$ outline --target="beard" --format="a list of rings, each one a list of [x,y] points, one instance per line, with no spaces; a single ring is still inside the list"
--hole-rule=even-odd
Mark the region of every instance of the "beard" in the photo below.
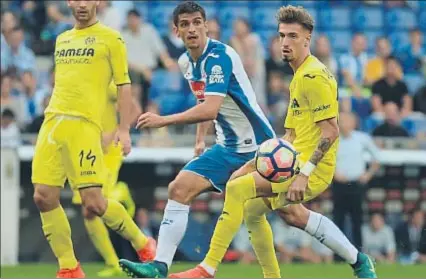
[[[288,63],[294,60],[293,59],[293,58],[289,56],[285,55],[282,57],[282,59],[283,61]]]
[[[88,9],[86,14],[79,14],[77,11],[77,9],[73,9],[72,12],[75,19],[80,22],[85,23],[89,22],[93,17],[95,14],[96,7],[93,7],[93,8],[89,10]]]

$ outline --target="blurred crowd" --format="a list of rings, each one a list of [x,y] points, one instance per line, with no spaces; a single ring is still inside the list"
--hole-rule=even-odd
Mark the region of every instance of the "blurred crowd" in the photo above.
[[[342,53],[333,53],[330,40],[326,34],[315,34],[312,44],[312,53],[328,66],[338,80],[341,111],[353,111],[358,118],[358,128],[376,136],[424,138],[426,134],[426,82],[426,53],[422,30],[416,27],[409,30],[409,43],[394,49],[387,37],[376,37],[374,54],[367,53],[367,36],[362,32],[353,33],[351,48]],[[55,41],[57,35],[73,27],[73,19],[65,1],[47,1],[15,0],[2,2],[1,31],[1,90],[2,142],[6,144],[19,133],[37,133],[43,120],[43,112],[48,102],[54,84],[53,67],[46,71],[39,70],[38,60],[48,59],[52,66]],[[154,111],[165,115],[183,111],[195,104],[195,99],[180,74],[177,59],[185,51],[182,41],[175,35],[170,17],[168,29],[161,33],[142,16],[137,1],[101,1],[98,11],[99,19],[105,24],[122,32],[127,45],[129,66],[133,93],[144,111]],[[278,36],[271,36],[268,43],[257,33],[252,31],[249,21],[242,17],[235,17],[225,39],[220,21],[212,17],[208,23],[209,36],[214,39],[222,40],[234,47],[241,57],[256,93],[258,101],[279,134],[283,132],[283,122],[289,101],[289,86],[293,73],[291,68],[282,61]],[[145,133],[139,144],[151,144],[150,137],[157,134],[164,138],[170,133],[186,133],[195,130],[192,126],[166,128]],[[380,4],[380,1],[364,1],[370,5]],[[165,139],[162,144],[172,144]],[[15,139],[11,144],[20,144]]]
[[[375,52],[368,51],[369,38],[361,29],[352,34],[350,48],[342,52],[333,51],[332,43],[340,43],[321,32],[314,35],[312,43],[312,53],[326,65],[338,80],[340,105],[343,117],[341,122],[343,147],[345,136],[350,147],[354,146],[350,136],[355,128],[364,132],[355,143],[360,143],[360,150],[367,149],[375,154],[367,136],[426,139],[426,53],[423,29],[414,27],[407,31],[409,39],[405,44],[395,46],[387,36],[375,37]],[[1,2],[1,146],[16,146],[22,144],[20,137],[23,133],[37,134],[44,119],[43,112],[48,104],[54,83],[53,52],[57,35],[73,27],[73,18],[65,1],[10,0]],[[144,111],[152,111],[165,115],[183,111],[194,105],[196,101],[179,70],[177,60],[185,50],[183,43],[174,33],[172,20],[169,14],[167,29],[160,30],[144,17],[136,1],[105,1],[98,8],[98,16],[101,22],[121,32],[127,45],[129,68],[133,94]],[[293,75],[292,69],[282,61],[279,38],[274,34],[265,41],[265,37],[253,29],[247,18],[236,16],[225,31],[223,22],[216,18],[208,18],[209,37],[229,44],[239,53],[256,93],[259,103],[279,135],[284,132],[283,124],[289,102],[289,84]],[[424,211],[412,210],[408,220],[392,228],[384,222],[384,216],[378,213],[372,214],[370,223],[362,224],[361,220],[352,223],[352,233],[348,233],[357,245],[383,262],[426,262],[426,240]],[[334,259],[331,251],[298,229],[288,227],[277,219],[272,219],[276,248],[282,261],[330,262]],[[173,145],[171,134],[195,133],[195,126],[181,126],[165,128],[153,131],[133,131],[139,138],[138,145]],[[338,166],[344,175],[337,175],[333,187],[340,184],[343,193],[347,193],[346,184],[360,183],[359,189],[370,180],[376,170],[366,169],[354,174],[354,157],[339,153],[341,158],[351,158],[350,171],[345,171],[345,163],[338,159]],[[227,255],[227,260],[255,261],[249,242],[246,230],[243,226],[234,243],[234,252]],[[407,5],[407,1],[388,1],[387,5],[408,9],[415,8]],[[147,211],[141,210],[137,216],[139,222],[147,226]],[[361,1],[364,5],[375,6],[383,5],[383,1]],[[357,200],[359,207],[364,197],[360,194]],[[351,214],[362,216],[362,212],[347,212]],[[345,215],[345,209],[339,208],[338,212]],[[340,191],[336,187],[333,194],[338,195]]]

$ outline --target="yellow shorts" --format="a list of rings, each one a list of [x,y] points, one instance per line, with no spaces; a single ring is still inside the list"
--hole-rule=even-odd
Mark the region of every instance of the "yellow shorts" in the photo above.
[[[82,188],[95,185],[103,185],[104,179],[104,161],[101,143],[101,131],[95,124],[83,118],[63,115],[53,115],[51,114],[46,116],[39,133],[35,149],[32,165],[32,180],[33,184],[42,184],[57,187],[63,187],[67,178],[72,188]]]
[[[296,177],[296,175],[290,179],[284,182],[280,183],[272,183],[272,192],[279,194],[276,197],[268,198],[269,201],[273,210],[283,207],[291,203],[286,199],[286,195],[289,187]],[[313,199],[318,196],[324,191],[328,188],[329,184],[319,177],[318,176],[315,171],[309,176],[308,184],[307,188],[305,192],[304,199],[301,203],[303,203]]]
[[[104,185],[102,189],[102,192],[105,197],[109,197],[109,195],[112,191],[117,182],[119,173],[122,163],[123,157],[122,153],[122,149],[120,145],[116,146],[112,142],[107,148],[104,154],[105,174],[105,180]],[[73,193],[72,204],[81,204],[82,202],[80,194],[78,190],[74,188]]]

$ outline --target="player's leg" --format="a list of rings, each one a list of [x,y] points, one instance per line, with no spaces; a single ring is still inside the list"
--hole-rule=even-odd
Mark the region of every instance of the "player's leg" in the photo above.
[[[194,198],[204,191],[215,189],[218,191],[222,191],[231,174],[255,156],[253,152],[241,154],[235,153],[219,145],[215,145],[200,156],[189,162],[169,186],[169,197],[159,234],[158,245],[156,260],[153,264],[141,265],[136,265],[130,262],[121,260],[122,267],[131,275],[146,278],[151,278],[157,276],[166,276],[177,247],[184,235],[187,223],[189,210],[189,205]]]
[[[312,236],[319,240],[323,244],[347,261],[353,268],[358,277],[367,278],[376,278],[374,265],[368,256],[358,251],[347,238],[343,233],[330,219],[323,215],[309,210],[301,204],[292,204],[286,205],[283,195],[274,199],[275,203],[272,206],[273,209],[277,209],[280,216],[286,223],[304,230]],[[307,193],[304,202],[308,201],[314,198],[324,191],[329,186],[314,174],[310,176]]]
[[[122,204],[112,199],[106,199],[102,193],[102,187],[105,182],[105,171],[104,156],[101,144],[101,137],[100,130],[92,123],[78,119],[79,120],[72,120],[73,129],[78,131],[78,133],[69,133],[66,149],[67,151],[66,161],[68,178],[73,188],[79,190],[82,200],[82,205],[89,213],[102,218],[106,225],[117,232],[126,239],[130,241],[137,252],[141,260],[151,260],[154,256],[154,249],[147,237],[145,237],[133,220],[128,214]]]
[[[255,198],[247,201],[244,205],[244,222],[249,232],[251,243],[263,272],[264,278],[280,278],[280,270],[278,261],[276,256],[272,231],[271,227],[265,215],[271,211],[270,205],[268,199],[260,198]]]
[[[79,265],[75,256],[71,236],[71,230],[69,222],[65,213],[60,203],[60,191],[65,182],[65,171],[62,163],[61,146],[61,136],[60,131],[61,119],[51,117],[47,117],[41,129],[37,141],[32,166],[32,181],[34,185],[34,201],[40,212],[43,233],[47,239],[52,250],[59,263],[60,270],[57,274],[58,277],[79,277],[83,278],[85,276]]]
[[[209,277],[213,277],[216,270],[223,258],[235,235],[238,231],[243,221],[244,209],[244,204],[249,200],[258,197],[274,195],[271,183],[263,178],[256,172],[252,172],[228,182],[226,188],[225,201],[223,211],[217,222],[215,230],[210,243],[210,248],[205,258],[201,264],[194,269],[183,272],[170,275],[170,277],[179,278],[190,278]]]

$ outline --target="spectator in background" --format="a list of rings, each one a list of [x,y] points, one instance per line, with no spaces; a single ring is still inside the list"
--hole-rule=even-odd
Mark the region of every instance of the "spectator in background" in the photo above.
[[[396,250],[396,246],[395,237],[393,231],[389,226],[385,224],[384,219],[382,214],[378,213],[374,213],[371,217],[369,225],[363,225],[362,231],[363,245],[362,250],[375,258],[378,262],[391,263],[395,263]]]
[[[257,261],[256,257],[249,239],[250,237],[247,228],[243,223],[238,232],[233,240],[232,245],[233,248],[238,254],[239,261],[244,264],[249,264]]]
[[[290,68],[289,63],[283,61],[282,56],[281,46],[279,40],[279,36],[275,36],[271,39],[270,44],[270,54],[268,59],[266,62],[266,66],[267,78],[269,81],[269,76],[272,72],[276,72],[280,74],[288,83],[291,81],[293,75],[293,71],[291,67]]]
[[[132,81],[132,89],[133,93],[138,100],[140,100],[144,112],[148,103],[148,97],[150,84],[152,77],[152,72],[158,65],[158,61],[159,59],[168,70],[179,70],[176,64],[170,57],[165,46],[158,33],[152,25],[142,21],[139,11],[135,10],[129,10],[127,17],[127,28],[122,33],[123,38],[126,43],[127,47],[129,70],[129,74]]]
[[[315,42],[314,51],[315,49],[314,54],[329,70],[333,75],[337,76],[337,63],[336,59],[332,56],[331,50],[330,43],[326,35],[321,35],[316,38]]]
[[[0,136],[1,140],[1,147],[6,147],[11,148],[18,147],[20,144],[20,132],[18,126],[16,125],[14,113],[9,109],[4,109],[1,114],[1,132]]]
[[[400,70],[400,66],[397,59],[392,56],[386,57],[385,68],[385,74],[383,78],[375,82],[372,87],[372,91],[373,95],[371,99],[372,104],[373,112],[377,113],[382,114],[384,110],[384,106],[388,103],[393,103],[397,105],[400,111],[402,117],[409,116],[412,112],[412,98],[408,94],[408,89],[406,83],[401,79]]]
[[[373,136],[388,137],[409,137],[407,130],[400,125],[401,119],[400,113],[397,105],[392,102],[388,102],[384,107],[384,111],[385,119],[384,123],[375,128],[373,132]]]
[[[221,28],[219,23],[217,19],[216,18],[212,18],[207,21],[208,35],[208,37],[216,40],[220,40],[221,36]]]
[[[21,75],[21,83],[22,87],[18,89],[20,94],[25,100],[26,107],[25,112],[26,115],[25,120],[26,124],[31,123],[34,118],[43,113],[42,104],[46,93],[44,89],[37,89],[37,83],[36,79],[32,73],[27,71]]]
[[[289,95],[288,86],[283,79],[282,75],[278,72],[271,72],[269,76],[268,84],[268,88],[267,101],[269,110],[271,114],[270,116],[272,124],[274,128],[275,132],[279,134],[284,132],[284,127],[282,124],[282,120],[286,114],[289,102]]]
[[[360,33],[353,34],[353,36],[351,45],[352,49],[351,53],[347,53],[342,55],[338,61],[339,73],[339,84],[345,88],[349,89],[350,92],[345,94],[354,96],[358,98],[362,96],[362,92],[364,83],[364,76],[365,66],[367,62],[368,57],[366,52],[367,42],[364,34]]]
[[[266,87],[265,56],[262,44],[259,37],[256,33],[252,32],[251,27],[247,20],[238,17],[233,24],[233,29],[234,33],[230,40],[230,44],[241,57],[244,68],[248,75],[252,84],[258,102],[262,109],[266,111],[267,107],[266,92]]]
[[[286,263],[292,263],[295,259],[310,262],[312,262],[312,251],[310,247],[311,243],[312,237],[302,230],[298,228],[294,227],[288,225],[279,218],[274,218],[273,222],[271,222],[271,226],[273,233],[274,237],[274,241],[277,252],[280,254],[279,258],[281,262]]]
[[[27,46],[31,46],[36,39],[40,37],[41,31],[43,26],[45,25],[46,21],[45,3],[42,1],[24,0],[26,1],[20,2],[22,3],[21,8],[22,8],[21,13],[21,17],[22,25],[25,31],[26,43]]]
[[[2,12],[1,21],[1,32],[3,37],[4,35],[4,39],[7,40],[10,33],[14,27],[18,25],[18,21],[16,15],[10,11],[4,11],[6,12]]]
[[[153,234],[150,222],[149,214],[147,209],[143,208],[139,208],[136,213],[136,218],[135,216],[136,222],[136,223],[142,232],[148,237],[153,237]]]
[[[3,73],[5,71],[9,68],[16,68],[18,74],[22,74],[23,72],[28,71],[35,72],[35,56],[32,50],[25,46],[24,41],[24,33],[22,27],[16,25],[10,32],[10,36],[6,37],[8,46],[2,49],[1,58],[1,67]]]
[[[415,94],[413,103],[414,105],[414,111],[419,112],[420,112],[426,115],[426,85],[423,86],[423,87],[419,89],[419,91]]]
[[[167,35],[162,38],[169,54],[171,58],[175,60],[175,64],[177,61],[182,54],[186,51],[183,41],[178,37],[174,28],[175,28],[173,20],[173,18],[171,18],[169,22],[169,31]]]
[[[396,228],[395,233],[396,240],[397,246],[399,252],[399,256],[402,262],[407,263],[412,263],[416,260],[417,256],[416,256],[420,248],[420,243],[422,232],[426,225],[425,218],[425,213],[419,208],[415,208],[410,214],[408,222],[403,222]]]
[[[357,249],[361,249],[362,241],[361,229],[363,212],[362,204],[364,199],[365,187],[373,177],[380,167],[379,162],[379,151],[372,138],[368,134],[355,130],[356,126],[356,118],[354,114],[350,113],[341,113],[339,118],[340,136],[340,141],[337,154],[337,158],[336,169],[332,186],[333,200],[333,214],[335,223],[342,231],[346,231],[344,228],[346,214],[350,216],[353,242]],[[371,154],[372,160],[367,170],[367,162],[364,157],[365,151]]]
[[[416,28],[410,31],[410,44],[402,48],[398,53],[398,57],[402,62],[402,67],[405,74],[413,74],[420,75],[422,67],[423,60],[426,55],[426,52],[422,44],[423,42],[423,35],[420,29]]]
[[[45,117],[44,112],[48,105],[50,100],[51,95],[46,95],[43,100],[42,106],[42,112],[33,119],[31,123],[27,126],[26,131],[27,132],[33,134],[38,134],[39,131],[41,127]],[[32,143],[33,144],[37,143],[36,142],[35,139]]]
[[[365,72],[365,77],[364,77],[366,85],[370,86],[377,81],[381,79],[385,76],[386,70],[386,65],[387,59],[391,54],[391,46],[388,39],[385,37],[380,37],[376,39],[376,56],[368,61],[366,65]],[[401,80],[403,76],[402,69],[398,67],[398,74],[398,80]]]
[[[49,1],[46,5],[47,24],[43,28],[41,32],[39,41],[35,42],[34,46],[34,50],[37,54],[42,55],[49,55],[53,52],[55,47],[55,43],[57,36],[67,30],[71,29],[73,26],[73,20],[70,15],[71,12],[67,5],[66,1]]]
[[[108,26],[118,31],[121,31],[123,23],[121,17],[121,15],[117,8],[112,6],[111,2],[108,0],[102,0],[104,1],[100,1],[99,5],[97,7],[97,16],[98,20],[107,26]]]
[[[20,98],[19,96],[15,96],[11,94],[12,90],[12,86],[13,78],[10,72],[7,72],[2,75],[1,80],[1,98],[0,96],[1,112],[3,112],[6,108],[12,111],[17,122],[20,127],[23,127],[25,122],[25,110],[26,112],[25,102],[24,98]]]

